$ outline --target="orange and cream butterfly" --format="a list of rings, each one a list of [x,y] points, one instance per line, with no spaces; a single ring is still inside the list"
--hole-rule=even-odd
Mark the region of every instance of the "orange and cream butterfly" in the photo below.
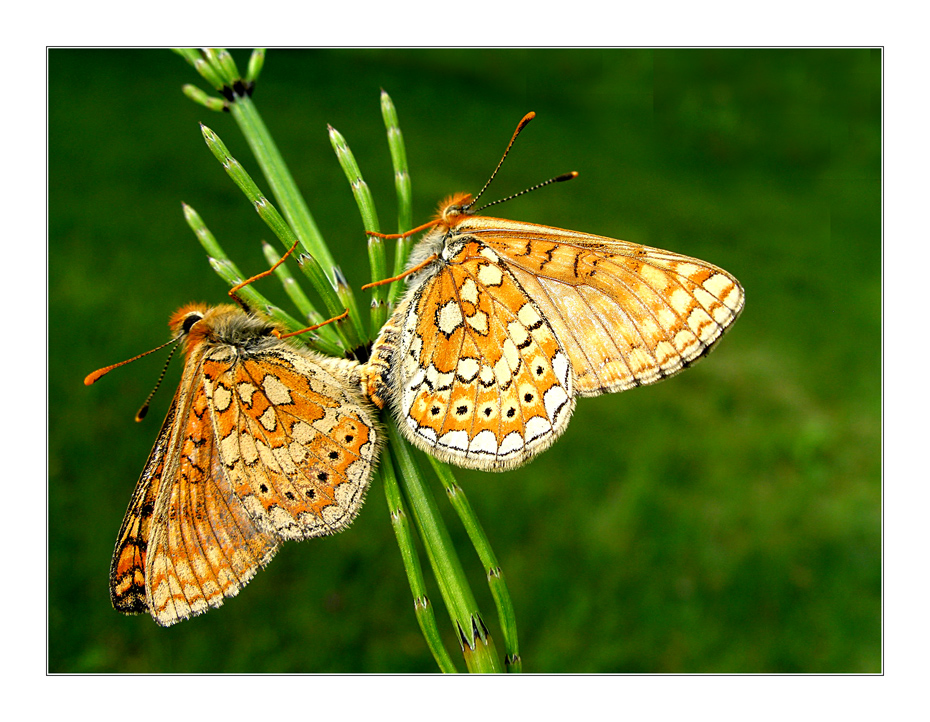
[[[476,215],[473,206],[500,168],[500,163],[478,196],[458,195],[444,201],[435,220],[408,233],[383,237],[396,238],[431,229],[413,248],[406,273],[408,291],[373,344],[371,357],[361,373],[364,391],[378,407],[388,402],[406,439],[424,451],[456,465],[483,470],[505,470],[525,463],[552,444],[566,428],[577,396],[593,396],[652,383],[677,373],[709,351],[744,308],[744,290],[731,274],[704,261],[629,242],[535,224]],[[532,112],[522,119],[504,154],[505,158],[521,129],[535,116]],[[548,182],[567,180],[577,174],[571,173]]]
[[[165,627],[218,606],[241,589],[270,560],[281,542],[337,533],[351,523],[364,499],[381,440],[375,421],[376,412],[359,393],[353,361],[331,358],[296,348],[274,325],[233,305],[189,305],[176,312],[169,321],[175,343],[183,346],[186,358],[181,382],[134,493],[118,536],[110,571],[111,600],[115,609],[128,614],[147,612]],[[90,374],[84,382],[90,384],[118,364]]]

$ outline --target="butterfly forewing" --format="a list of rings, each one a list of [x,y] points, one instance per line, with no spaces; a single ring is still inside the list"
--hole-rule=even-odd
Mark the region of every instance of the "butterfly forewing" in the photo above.
[[[274,554],[279,541],[260,530],[233,489],[222,467],[208,401],[203,393],[190,394],[189,421],[182,429],[183,437],[178,440],[178,453],[172,456],[165,470],[166,478],[173,478],[175,483],[165,487],[168,496],[158,508],[151,536],[147,568],[148,604],[153,617],[161,624],[168,625],[220,605],[226,597],[234,596]]]
[[[706,262],[657,249],[593,235],[500,219],[466,216],[453,232],[479,239],[503,257],[526,292],[540,307],[570,356],[577,394],[595,395],[650,383],[675,373],[705,353],[740,313],[744,300],[742,288],[730,274]]]
[[[110,570],[110,586],[111,600],[115,609],[126,614],[139,614],[147,611],[145,575],[147,548],[155,505],[163,474],[166,454],[176,415],[177,400],[175,396],[134,492],[118,535]]]

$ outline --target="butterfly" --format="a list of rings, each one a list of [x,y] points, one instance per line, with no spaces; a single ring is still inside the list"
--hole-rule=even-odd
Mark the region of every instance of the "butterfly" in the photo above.
[[[390,405],[403,434],[412,444],[442,460],[467,468],[501,471],[522,465],[550,446],[566,428],[578,396],[594,396],[650,384],[677,373],[709,352],[745,305],[743,288],[731,274],[709,263],[667,251],[587,233],[479,215],[473,209],[477,197],[462,193],[443,201],[434,220],[403,236],[430,228],[412,250],[406,274],[408,290],[375,341],[361,377],[366,395],[378,406]],[[521,122],[510,143],[533,116],[531,112]],[[567,180],[573,173],[539,184]]]
[[[270,560],[282,541],[306,539],[338,532],[350,524],[364,500],[381,441],[374,410],[361,396],[352,375],[357,362],[332,358],[302,350],[282,338],[276,326],[234,305],[205,306],[196,303],[180,309],[169,319],[174,341],[185,350],[182,380],[134,492],[119,533],[110,569],[110,593],[114,609],[129,614],[147,612],[164,627],[219,606],[236,593]],[[84,382],[90,384],[110,368],[93,373]]]

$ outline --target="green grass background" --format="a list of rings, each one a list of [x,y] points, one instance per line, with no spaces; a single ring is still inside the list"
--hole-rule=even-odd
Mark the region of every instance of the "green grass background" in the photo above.
[[[712,356],[685,373],[652,387],[580,401],[564,438],[531,465],[505,474],[456,473],[499,555],[514,599],[525,671],[538,672],[877,672],[881,670],[881,358],[881,53],[859,50],[370,50],[270,51],[254,99],[353,287],[368,281],[363,226],[325,131],[328,122],[345,135],[375,195],[383,229],[392,229],[396,215],[391,167],[379,109],[379,89],[387,89],[398,108],[413,180],[415,224],[426,220],[444,194],[481,188],[522,114],[537,111],[488,196],[495,199],[567,170],[579,170],[579,179],[509,202],[499,215],[621,238],[704,258],[734,273],[747,289],[746,311]],[[168,314],[187,301],[224,302],[226,292],[182,218],[181,200],[193,206],[246,273],[266,268],[258,241],[272,235],[206,148],[197,123],[211,126],[257,180],[261,176],[229,114],[213,114],[182,96],[182,83],[206,85],[182,59],[166,51],[52,50],[49,54],[49,308],[48,665],[51,672],[406,672],[436,670],[419,631],[380,485],[374,485],[353,528],[332,538],[285,544],[271,565],[223,607],[169,629],[112,611],[107,590],[108,564],[121,519],[180,374],[176,361],[144,424],[131,421],[160,370],[161,357],[143,359],[86,389],[84,374],[165,341]],[[499,649],[503,643],[480,566],[452,512],[446,516]],[[431,588],[441,629],[459,657],[435,583]],[[287,303],[271,279],[261,291]],[[243,72],[249,54],[233,52]]]

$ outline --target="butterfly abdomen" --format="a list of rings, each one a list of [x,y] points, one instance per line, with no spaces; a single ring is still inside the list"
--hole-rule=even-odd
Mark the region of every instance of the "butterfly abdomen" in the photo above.
[[[394,321],[396,315],[391,317],[382,329],[371,350],[369,361],[359,369],[360,385],[364,395],[379,408],[384,408],[385,404],[389,399],[390,384],[388,379],[390,375],[392,362],[399,342],[399,330]]]

